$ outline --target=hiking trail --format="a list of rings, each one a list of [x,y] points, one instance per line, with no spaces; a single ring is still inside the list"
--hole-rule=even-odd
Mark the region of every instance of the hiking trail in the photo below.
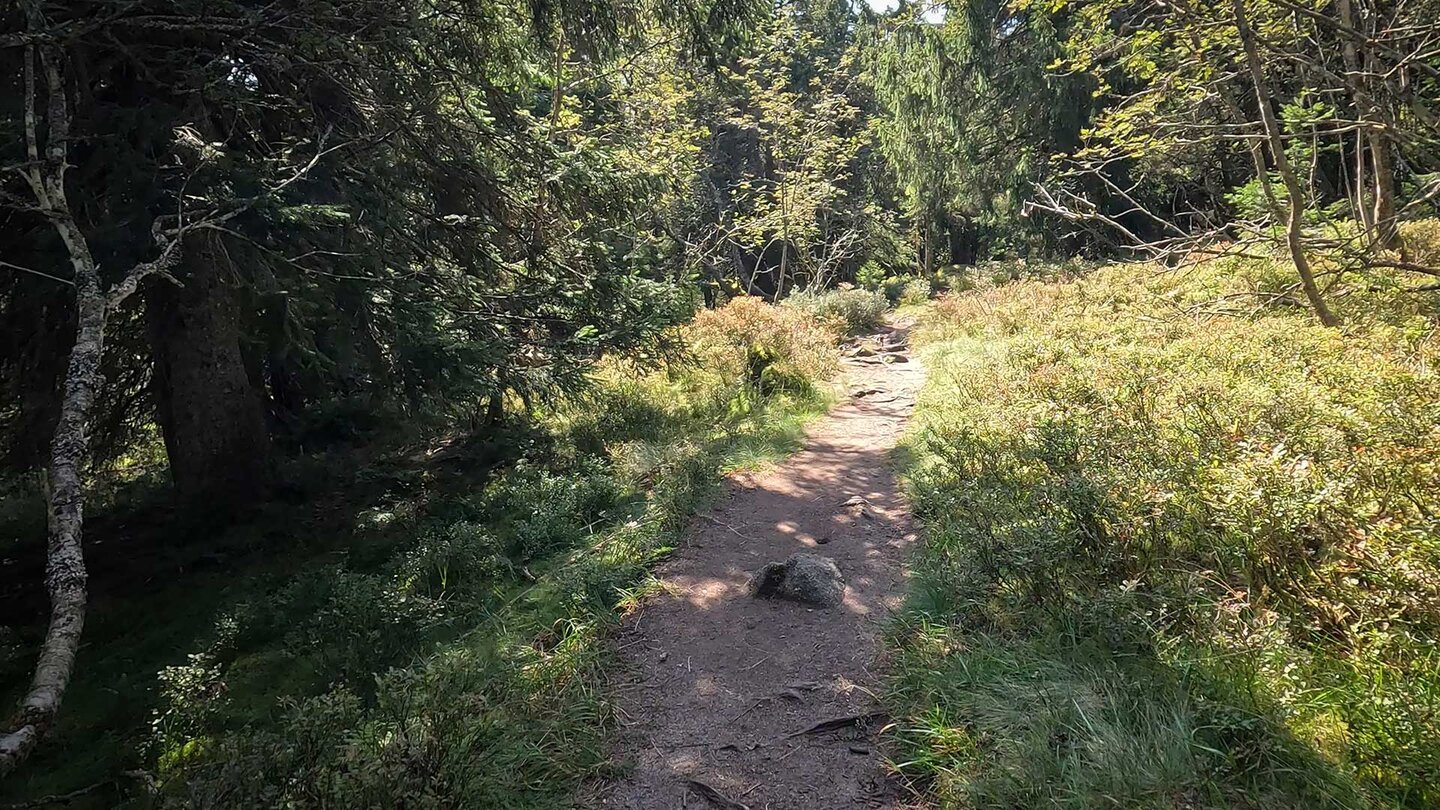
[[[903,598],[905,552],[916,536],[889,457],[912,411],[925,372],[908,353],[908,325],[899,322],[849,345],[844,360],[849,397],[810,427],[805,448],[769,470],[731,477],[722,503],[694,520],[686,541],[656,570],[663,589],[629,616],[617,642],[622,665],[617,671],[621,732],[614,754],[627,775],[598,789],[599,806],[629,810],[691,808],[899,808],[911,806],[909,797],[883,769],[876,739],[885,722],[873,694],[881,627]],[[801,551],[833,558],[846,582],[842,603],[833,609],[751,596],[746,587],[749,573]]]

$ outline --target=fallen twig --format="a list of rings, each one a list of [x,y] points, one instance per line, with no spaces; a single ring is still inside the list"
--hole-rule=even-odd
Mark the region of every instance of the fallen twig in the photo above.
[[[741,532],[732,525],[709,515],[701,515],[701,517],[711,522],[728,530],[739,537],[746,540],[754,540],[751,537]]]
[[[749,806],[728,798],[717,789],[703,782],[693,779],[687,779],[686,784],[692,790],[715,806],[727,810],[750,810]]]
[[[804,729],[787,734],[783,739],[787,739],[808,734],[822,733],[867,723],[872,720],[884,717],[886,713],[877,711],[854,715],[837,717],[820,721]]]

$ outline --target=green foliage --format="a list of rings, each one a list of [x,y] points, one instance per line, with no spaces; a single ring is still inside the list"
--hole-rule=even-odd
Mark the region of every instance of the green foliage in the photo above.
[[[747,171],[739,178],[735,192],[732,237],[763,256],[772,242],[781,253],[776,292],[783,292],[797,276],[811,279],[811,284],[826,284],[843,264],[864,248],[861,222],[847,200],[853,167],[870,134],[847,90],[857,54],[852,50],[837,54],[828,53],[837,43],[826,41],[794,15],[777,12],[768,22],[755,53],[741,58],[735,68],[721,70],[732,86],[732,125],[753,139],[764,159],[758,170]]]
[[[84,3],[44,0],[33,17],[68,33],[59,59],[71,86],[94,83],[112,94],[71,93],[75,132],[69,155],[78,172],[70,203],[108,281],[156,252],[151,226],[235,208],[217,239],[227,260],[221,290],[196,287],[201,311],[218,311],[240,334],[212,338],[244,354],[256,396],[277,417],[270,426],[283,447],[315,447],[359,434],[335,429],[352,416],[442,429],[495,401],[531,402],[577,391],[604,352],[655,352],[665,331],[689,318],[696,303],[682,264],[645,211],[687,156],[696,129],[672,120],[658,132],[622,124],[627,117],[643,125],[644,109],[620,111],[633,95],[619,68],[658,42],[700,61],[711,55],[698,43],[750,15],[751,3],[682,2],[659,7],[621,3],[473,2],[444,15],[410,0],[307,4],[296,10],[227,1],[134,2],[94,26]],[[9,272],[0,273],[0,310],[37,339],[0,347],[0,431],[8,467],[24,471],[42,461],[73,317],[63,269],[44,275]],[[122,455],[153,420],[147,387],[157,341],[138,298],[107,325],[112,341],[96,424],[98,461]],[[22,48],[5,47],[0,123],[5,164],[24,159]],[[68,261],[48,222],[28,213],[0,224],[24,266],[66,268]],[[149,24],[156,15],[197,18],[178,30]],[[7,199],[24,185],[12,171],[0,180]],[[192,168],[186,144],[194,142],[210,159]],[[3,17],[21,31],[27,18],[17,8]]]
[[[910,758],[901,763],[902,770],[926,781],[944,806],[1090,808],[1101,802],[1141,808],[1206,807],[1346,807],[1354,801],[1353,788],[1326,775],[1323,763],[1260,718],[1194,697],[1173,671],[1136,657],[1116,657],[1103,645],[1067,632],[1041,633],[1022,638],[922,624],[900,628],[902,651],[891,686],[893,698],[915,708],[895,732]]]
[[[929,300],[933,292],[931,282],[922,278],[913,278],[903,281],[894,299],[896,304],[903,306],[912,306],[924,304]]]
[[[810,381],[827,377],[836,369],[833,351],[834,336],[818,315],[796,307],[768,305],[756,297],[742,296],[731,300],[722,307],[700,313],[688,329],[689,340],[704,367],[732,379],[748,380],[763,387],[771,386],[805,388]]]
[[[932,374],[909,445],[907,479],[930,538],[918,561],[915,593],[895,640],[901,654],[892,694],[902,712],[907,770],[930,779],[941,800],[961,806],[1098,806],[1425,807],[1440,799],[1437,718],[1440,555],[1433,526],[1440,471],[1430,450],[1440,439],[1440,347],[1435,310],[1356,285],[1341,296],[1355,324],[1344,332],[1315,325],[1291,300],[1256,295],[1251,279],[1294,274],[1274,261],[1232,259],[1169,272],[1143,265],[1111,267],[1067,282],[1025,281],[949,297],[932,306],[920,332]],[[1226,311],[1245,297],[1261,306]]]
[[[874,330],[881,324],[890,304],[883,292],[864,289],[851,288],[825,291],[808,289],[797,292],[785,299],[783,306],[790,307],[809,313],[841,336],[851,336]]]
[[[928,300],[934,290],[932,281],[912,275],[889,275],[883,268],[873,264],[868,264],[858,271],[856,278],[858,284],[865,290],[881,292],[891,306],[910,305],[918,304]]]
[[[919,232],[927,233],[927,224],[954,226],[953,219],[983,229],[986,243],[1024,242],[1033,237],[1052,238],[1019,215],[1021,206],[1048,170],[1047,159],[1074,146],[1089,114],[1089,77],[1082,74],[1053,75],[1048,68],[1061,55],[1070,16],[1057,6],[988,0],[947,3],[941,23],[928,22],[929,6],[907,3],[866,32],[865,74],[881,112],[876,121],[877,139],[902,192],[902,205]]]

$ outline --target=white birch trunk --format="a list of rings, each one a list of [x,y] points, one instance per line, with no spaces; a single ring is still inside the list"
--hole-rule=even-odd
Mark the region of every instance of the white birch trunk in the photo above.
[[[88,453],[88,426],[99,382],[107,304],[93,256],[70,211],[64,181],[70,120],[63,79],[53,59],[42,59],[47,81],[48,137],[44,162],[27,170],[26,177],[41,208],[60,235],[71,260],[76,298],[76,337],[66,369],[60,416],[52,440],[49,470],[49,537],[47,547],[46,587],[52,604],[49,624],[29,690],[20,703],[19,711],[0,736],[0,776],[10,773],[31,752],[52,723],[72,675],[85,618],[87,577],[82,552],[84,493],[82,466]],[[33,161],[39,153],[35,122],[34,47],[27,48],[25,72],[27,147]]]

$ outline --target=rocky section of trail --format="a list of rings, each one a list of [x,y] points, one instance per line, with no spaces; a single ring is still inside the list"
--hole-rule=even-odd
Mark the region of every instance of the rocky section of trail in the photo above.
[[[657,572],[664,590],[629,617],[617,645],[624,664],[618,685],[623,732],[614,753],[627,777],[598,789],[593,804],[611,808],[786,808],[909,807],[907,796],[883,768],[876,737],[886,721],[874,699],[880,627],[902,598],[906,547],[914,541],[909,511],[900,494],[889,456],[909,417],[924,371],[908,354],[905,327],[893,326],[849,345],[845,353],[850,398],[812,427],[806,448],[771,470],[733,478],[723,505],[696,520],[691,537]],[[830,608],[787,599],[756,598],[754,573],[799,553],[832,559],[844,583],[837,604]]]

